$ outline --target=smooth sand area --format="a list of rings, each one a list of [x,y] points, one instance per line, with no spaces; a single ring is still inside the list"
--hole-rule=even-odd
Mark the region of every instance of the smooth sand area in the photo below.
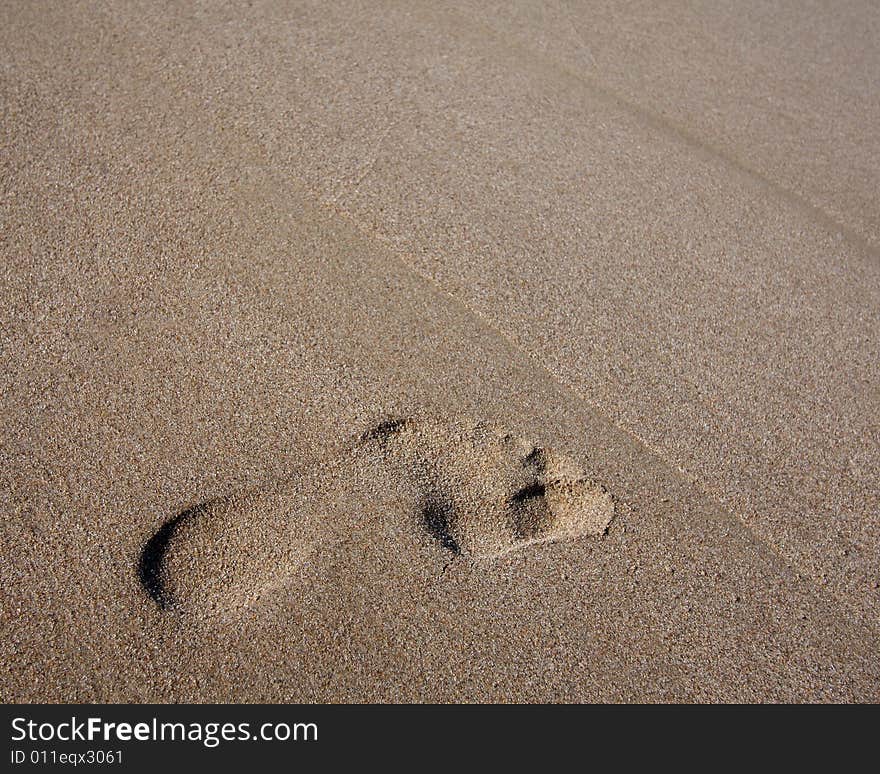
[[[0,7],[0,350],[3,364],[0,464],[0,700],[19,701],[880,701],[880,152],[880,11],[874,3],[748,3],[731,12],[679,3],[285,3],[128,4],[4,2]]]

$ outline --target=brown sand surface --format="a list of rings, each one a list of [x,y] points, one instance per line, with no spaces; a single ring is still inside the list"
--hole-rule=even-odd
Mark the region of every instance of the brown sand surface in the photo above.
[[[0,458],[0,698],[5,700],[524,701],[863,701],[880,699],[880,352],[880,184],[878,10],[872,3],[750,3],[737,10],[554,1],[538,4],[120,4],[7,2],[0,6],[0,351],[3,368]],[[168,599],[144,582],[144,549],[171,518],[209,500],[153,557]],[[370,432],[390,417],[405,421],[388,439]]]

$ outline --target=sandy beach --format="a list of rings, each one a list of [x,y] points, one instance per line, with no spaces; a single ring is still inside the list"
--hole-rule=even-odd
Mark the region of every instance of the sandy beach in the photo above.
[[[880,702],[880,240],[880,7],[871,2],[625,3],[555,0],[508,3],[52,3],[15,1],[0,4],[0,420],[0,700],[16,702]]]

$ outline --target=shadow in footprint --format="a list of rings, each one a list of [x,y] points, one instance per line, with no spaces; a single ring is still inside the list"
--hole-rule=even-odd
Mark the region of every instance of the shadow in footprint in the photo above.
[[[451,525],[453,514],[453,505],[446,500],[436,497],[430,497],[425,502],[422,509],[422,518],[424,526],[430,535],[440,542],[443,547],[457,555],[461,553],[461,548],[451,532]]]
[[[205,512],[207,503],[201,503],[186,510],[167,521],[147,542],[141,552],[138,565],[138,577],[143,587],[160,608],[164,610],[169,607],[172,601],[167,592],[164,575],[165,559],[169,547],[174,536],[181,525],[185,522],[192,519]]]

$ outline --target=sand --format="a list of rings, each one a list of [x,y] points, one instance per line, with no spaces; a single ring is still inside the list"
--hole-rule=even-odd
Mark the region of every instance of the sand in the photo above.
[[[309,4],[3,4],[0,8],[0,354],[3,360],[0,498],[0,698],[6,701],[880,701],[880,208],[878,9],[872,3],[750,3],[729,11],[681,3]]]

